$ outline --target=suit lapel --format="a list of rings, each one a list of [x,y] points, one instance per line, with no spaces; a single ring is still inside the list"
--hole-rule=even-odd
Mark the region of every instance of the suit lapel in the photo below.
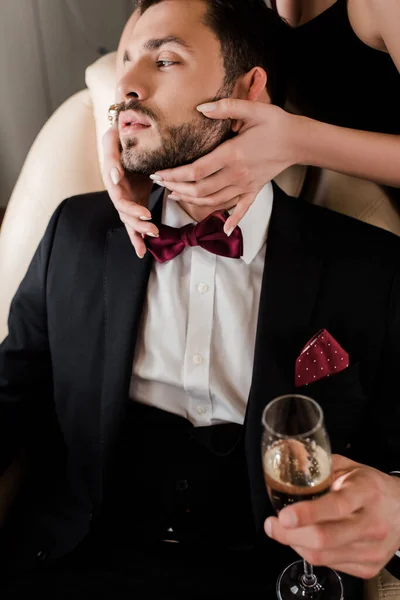
[[[267,496],[262,475],[260,446],[262,433],[261,420],[263,408],[274,398],[294,391],[294,381],[295,361],[301,349],[309,338],[310,328],[319,288],[322,262],[315,249],[319,247],[315,240],[314,231],[307,218],[308,210],[302,201],[288,197],[274,184],[274,204],[268,236],[266,258],[260,302],[252,382],[245,422],[245,444],[256,524],[260,525],[267,506]]]
[[[148,251],[143,259],[138,258],[124,226],[108,231],[105,258],[103,288],[105,312],[104,326],[105,340],[105,351],[101,406],[101,455],[103,460],[113,442],[127,401],[135,346],[150,273],[153,262],[152,257]],[[154,207],[152,211],[153,221],[157,224],[161,223],[162,201],[162,189],[157,188],[152,194],[149,201],[149,208]]]

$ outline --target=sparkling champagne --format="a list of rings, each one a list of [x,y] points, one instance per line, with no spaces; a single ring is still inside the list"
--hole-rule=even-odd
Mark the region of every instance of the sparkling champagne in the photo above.
[[[265,481],[271,502],[276,512],[293,503],[305,500],[313,500],[323,495],[329,491],[331,483],[331,470],[330,459],[326,451],[313,441],[288,439],[277,441],[265,451],[263,458],[263,468]]]

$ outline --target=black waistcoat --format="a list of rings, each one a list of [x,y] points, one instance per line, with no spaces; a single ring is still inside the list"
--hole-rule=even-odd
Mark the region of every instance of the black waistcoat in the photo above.
[[[254,537],[254,530],[242,433],[243,427],[235,424],[227,424],[204,427],[195,427],[187,420],[179,416],[151,407],[132,402],[127,407],[126,419],[111,461],[105,491],[104,511],[100,522],[119,542],[137,540],[140,544],[167,539],[185,542],[230,545],[239,545],[251,543]]]

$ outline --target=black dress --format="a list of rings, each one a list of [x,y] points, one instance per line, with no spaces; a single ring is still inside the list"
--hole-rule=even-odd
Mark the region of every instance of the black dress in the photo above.
[[[347,9],[347,0],[337,0],[336,3],[312,20],[292,30],[291,61],[292,68],[290,76],[289,99],[302,114],[320,121],[340,126],[367,131],[394,134],[400,134],[400,75],[391,57],[388,53],[371,48],[359,39],[350,24]],[[400,207],[400,190],[396,188],[386,188],[392,198],[395,197]]]

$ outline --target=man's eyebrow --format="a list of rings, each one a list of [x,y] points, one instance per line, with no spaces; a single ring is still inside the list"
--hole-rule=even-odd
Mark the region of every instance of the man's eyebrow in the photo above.
[[[189,52],[193,54],[193,50],[191,46],[181,38],[174,36],[166,36],[168,37],[151,39],[145,42],[143,49],[147,51],[152,51],[157,50],[163,46],[169,44],[173,44],[179,46]],[[125,50],[123,58],[123,63],[131,62],[131,57],[129,52]]]
[[[166,36],[168,37],[161,38],[151,39],[146,42],[143,47],[146,50],[151,51],[156,50],[167,44],[172,44],[177,45],[182,47],[189,52],[194,52],[191,46],[181,38],[176,36]]]

